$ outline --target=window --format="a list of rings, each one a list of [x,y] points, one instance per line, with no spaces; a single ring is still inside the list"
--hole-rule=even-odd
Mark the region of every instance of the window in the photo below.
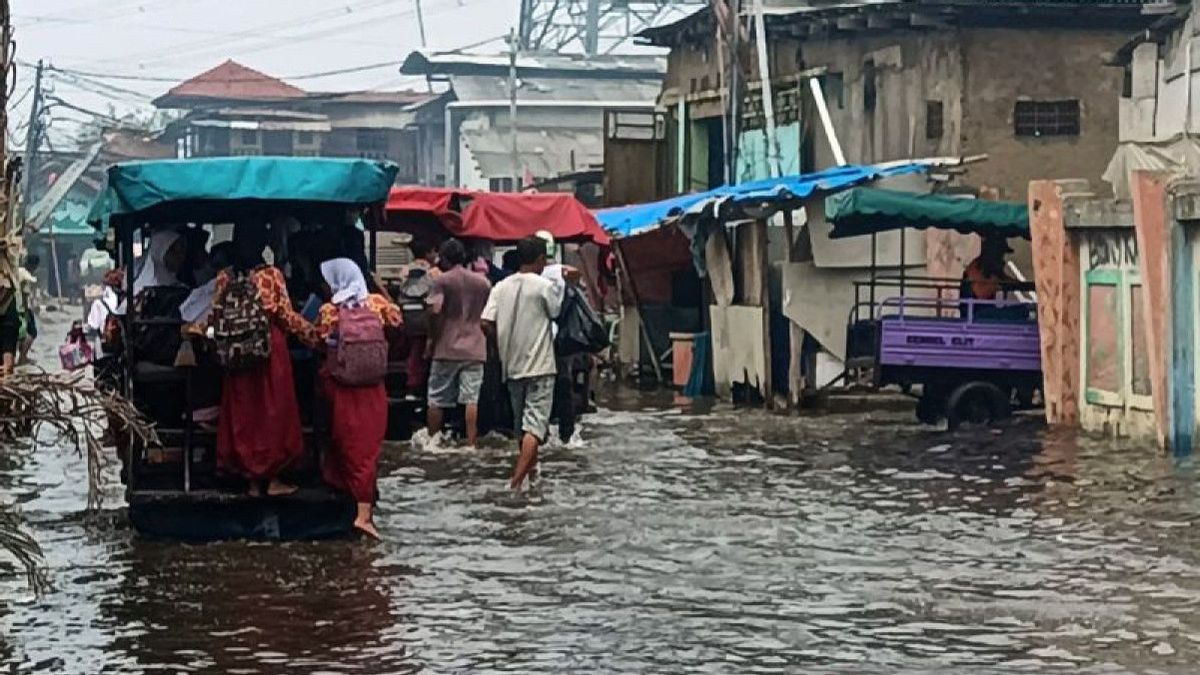
[[[844,77],[841,72],[828,72],[820,78],[824,94],[827,101],[835,101],[838,109],[844,109],[845,102]]]
[[[927,139],[933,140],[942,138],[944,131],[944,107],[942,101],[926,101],[926,129],[925,134]]]
[[[862,76],[863,96],[864,111],[871,112],[875,110],[877,97],[876,66],[874,60],[867,60],[864,64]]]
[[[315,144],[315,136],[314,132],[308,131],[298,131],[296,137],[296,145],[311,145]]]
[[[1089,279],[1087,287],[1087,369],[1086,385],[1090,397],[1097,399],[1105,394],[1120,396],[1122,389],[1122,366],[1125,357],[1121,352],[1121,315],[1119,285],[1106,280],[1100,281]]]
[[[1014,115],[1014,131],[1017,136],[1033,137],[1054,136],[1076,136],[1080,134],[1080,109],[1078,99],[1053,101],[1018,101],[1015,106]]]
[[[361,153],[386,153],[388,149],[388,143],[387,130],[383,129],[356,129],[356,148]]]
[[[258,145],[258,134],[257,130],[243,130],[241,133],[241,145]]]
[[[489,191],[494,192],[512,192],[514,182],[511,177],[501,177],[497,178],[489,178]]]

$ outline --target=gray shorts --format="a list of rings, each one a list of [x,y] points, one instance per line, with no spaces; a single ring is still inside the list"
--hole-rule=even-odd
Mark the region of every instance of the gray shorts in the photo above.
[[[478,362],[442,360],[432,361],[428,385],[428,404],[443,409],[453,408],[457,405],[478,405],[483,376],[483,364]]]
[[[552,404],[555,385],[555,375],[508,380],[507,384],[512,404],[514,423],[519,425],[519,431],[534,435],[542,443],[548,439]]]

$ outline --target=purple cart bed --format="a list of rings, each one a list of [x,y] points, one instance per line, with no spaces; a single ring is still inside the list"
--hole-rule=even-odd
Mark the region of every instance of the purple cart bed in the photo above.
[[[897,298],[884,301],[879,322],[879,342],[878,363],[885,372],[889,367],[954,369],[1040,373],[1041,367],[1038,325],[1035,319],[1025,318],[1033,315],[1032,306],[1023,303],[970,300],[955,301],[954,313],[958,315],[960,304],[966,317],[936,317],[939,311],[946,312],[946,302],[934,299]],[[987,316],[994,312],[1010,312],[1008,317]]]

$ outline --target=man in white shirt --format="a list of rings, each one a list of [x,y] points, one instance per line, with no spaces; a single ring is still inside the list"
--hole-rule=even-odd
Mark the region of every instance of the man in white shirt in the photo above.
[[[564,268],[562,277],[555,281],[542,277],[546,263],[546,246],[542,238],[530,237],[519,242],[517,248],[520,264],[519,271],[498,283],[492,290],[482,314],[484,331],[496,337],[502,368],[502,377],[507,383],[513,408],[514,425],[519,434],[521,451],[509,486],[518,491],[536,465],[539,446],[548,438],[550,414],[556,374],[556,366],[552,325],[561,310],[566,282],[579,273],[571,268]]]

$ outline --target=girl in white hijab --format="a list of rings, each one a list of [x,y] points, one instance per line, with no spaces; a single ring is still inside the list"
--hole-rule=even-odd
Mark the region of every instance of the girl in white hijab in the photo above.
[[[151,235],[149,249],[140,272],[135,280],[133,291],[135,296],[147,288],[156,287],[182,286],[176,275],[186,258],[186,244],[179,232],[168,229],[156,231]]]
[[[373,505],[376,495],[376,477],[377,463],[387,427],[388,409],[387,394],[383,383],[365,386],[346,386],[338,382],[327,369],[323,369],[322,378],[331,414],[331,451],[324,455],[323,477],[332,487],[350,493],[357,505],[357,513],[353,525],[361,534],[377,539],[379,535],[373,521]],[[337,332],[341,308],[349,303],[355,303],[373,312],[386,327],[397,328],[403,323],[399,308],[381,294],[370,294],[360,267],[349,258],[337,258],[321,264],[321,272],[332,293],[331,302],[321,306],[316,325],[317,334],[328,343]]]
[[[350,302],[363,303],[369,294],[365,279],[358,265],[348,258],[335,258],[320,264],[321,273],[332,292],[332,301],[334,305],[341,305]]]

